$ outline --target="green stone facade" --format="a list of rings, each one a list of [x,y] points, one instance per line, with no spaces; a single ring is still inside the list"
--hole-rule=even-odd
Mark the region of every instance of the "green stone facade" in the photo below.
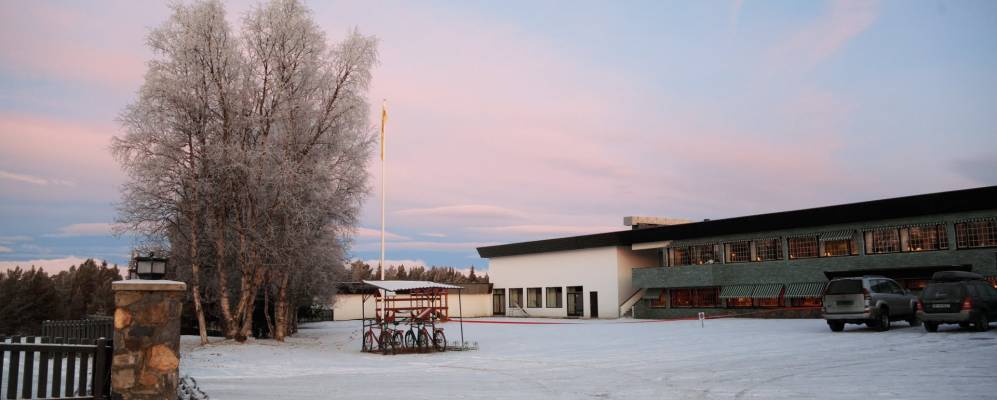
[[[681,266],[671,267],[652,266],[633,270],[633,284],[635,288],[678,288],[719,287],[742,284],[763,284],[772,283],[783,284],[826,281],[825,272],[860,272],[864,270],[896,269],[939,266],[970,266],[972,271],[987,276],[997,276],[997,247],[957,249],[954,223],[972,219],[997,217],[997,209],[980,212],[935,215],[916,218],[868,221],[860,224],[817,226],[807,228],[713,237],[696,238],[705,241],[721,243],[736,241],[780,237],[782,241],[782,259],[774,261]],[[866,254],[864,240],[856,240],[859,255],[798,259],[790,260],[785,239],[790,236],[842,230],[854,230],[860,238],[865,230],[878,227],[932,223],[945,223],[948,235],[948,250],[880,254]],[[701,311],[711,315],[749,312],[753,310],[720,308],[701,309],[689,308],[666,308],[650,307],[650,299],[642,299],[636,306],[635,315],[639,318],[671,318],[694,317]]]

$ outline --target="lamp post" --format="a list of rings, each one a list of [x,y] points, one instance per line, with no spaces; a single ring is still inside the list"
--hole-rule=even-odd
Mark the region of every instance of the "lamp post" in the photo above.
[[[156,257],[154,253],[150,252],[148,256],[139,256],[135,257],[135,269],[136,273],[140,279],[149,280],[160,280],[164,278],[166,272],[167,258],[160,257]]]

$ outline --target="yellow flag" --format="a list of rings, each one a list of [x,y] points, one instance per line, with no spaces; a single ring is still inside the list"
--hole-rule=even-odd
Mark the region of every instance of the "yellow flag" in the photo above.
[[[388,116],[386,108],[386,100],[382,102],[381,128],[380,142],[381,150],[381,160],[384,160],[385,156],[385,126],[388,119]]]

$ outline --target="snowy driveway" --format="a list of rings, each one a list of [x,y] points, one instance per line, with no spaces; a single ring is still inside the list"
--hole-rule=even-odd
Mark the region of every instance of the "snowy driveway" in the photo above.
[[[895,322],[893,331],[880,333],[850,324],[843,333],[831,333],[822,320],[723,319],[706,321],[705,329],[696,321],[635,323],[631,320],[607,321],[565,321],[574,325],[464,324],[466,339],[479,342],[479,351],[387,356],[360,353],[359,321],[308,324],[284,345],[262,340],[241,345],[225,341],[197,348],[195,337],[183,337],[181,373],[193,376],[213,399],[353,399],[363,397],[401,399],[587,399],[997,399],[997,328],[981,334],[947,326],[937,333],[926,333],[921,327],[909,328],[905,322]],[[459,337],[456,322],[444,325],[451,340]]]

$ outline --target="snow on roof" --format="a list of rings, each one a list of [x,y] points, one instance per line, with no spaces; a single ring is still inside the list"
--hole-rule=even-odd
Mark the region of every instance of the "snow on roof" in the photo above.
[[[378,288],[390,291],[397,291],[421,289],[435,288],[452,289],[464,289],[459,286],[439,283],[428,281],[413,281],[393,280],[377,281],[363,280],[364,283]]]

